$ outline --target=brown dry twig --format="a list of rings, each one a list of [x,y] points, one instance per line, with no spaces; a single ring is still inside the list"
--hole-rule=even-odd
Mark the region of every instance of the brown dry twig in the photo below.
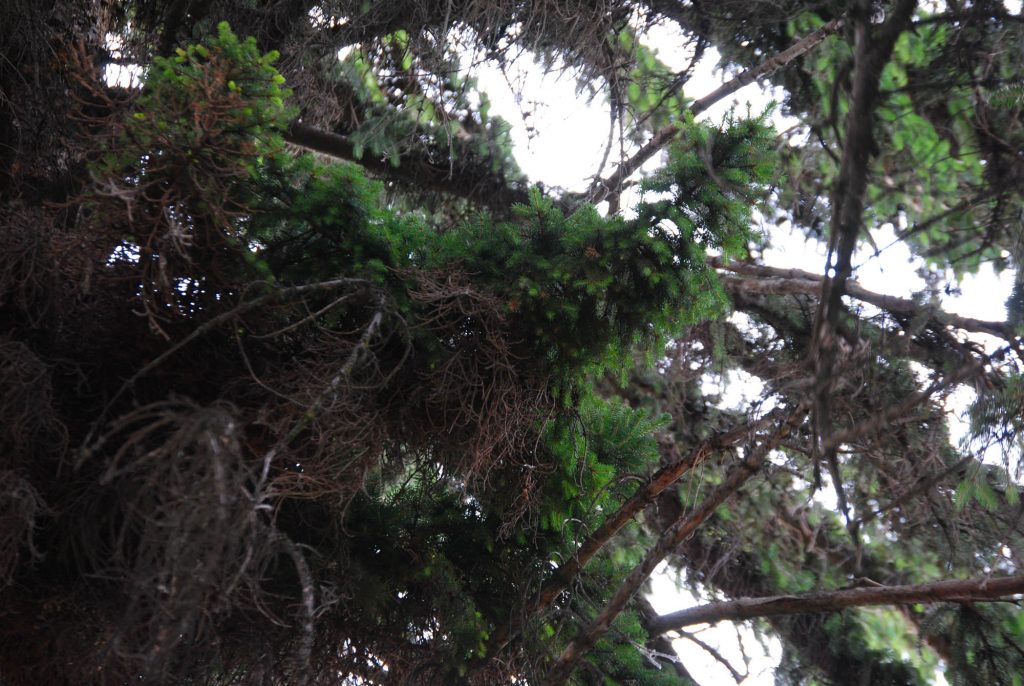
[[[83,442],[81,459],[87,458],[90,453],[100,447],[102,439],[95,439],[95,433],[117,401],[142,378],[199,338],[255,309],[296,297],[343,288],[357,287],[361,289],[368,289],[369,283],[362,279],[340,278],[327,281],[275,289],[261,296],[241,303],[235,307],[214,317],[195,328],[190,334],[167,349],[128,378],[107,402],[96,421],[88,437]]]

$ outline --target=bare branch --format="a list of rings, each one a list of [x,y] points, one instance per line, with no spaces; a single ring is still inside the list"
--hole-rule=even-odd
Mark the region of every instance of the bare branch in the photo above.
[[[866,587],[802,594],[742,599],[712,603],[664,615],[649,623],[652,633],[661,633],[697,624],[794,614],[832,612],[852,607],[947,602],[965,603],[996,600],[1024,592],[1024,575],[992,579],[988,578],[942,581],[913,585]]]
[[[692,642],[709,654],[713,659],[727,669],[735,681],[739,683],[747,678],[749,674],[741,674],[720,652],[694,634],[689,632],[680,631],[680,636]]]
[[[385,297],[378,294],[377,303],[378,307],[360,337],[359,341],[349,354],[345,362],[316,397],[313,403],[301,416],[288,433],[281,437],[264,456],[262,472],[259,483],[261,487],[267,480],[272,462],[276,459],[277,455],[286,449],[308,426],[316,417],[327,400],[338,395],[349,381],[355,368],[369,352],[371,342],[377,337],[384,319]]]
[[[97,429],[115,403],[143,377],[199,338],[209,333],[216,328],[258,308],[294,297],[335,290],[346,287],[357,287],[368,290],[370,283],[362,279],[348,278],[341,278],[332,280],[275,289],[261,296],[241,303],[232,309],[217,315],[200,325],[187,336],[167,349],[128,378],[106,404],[94,424],[91,432],[83,443],[82,460],[100,446],[93,444],[93,438]]]

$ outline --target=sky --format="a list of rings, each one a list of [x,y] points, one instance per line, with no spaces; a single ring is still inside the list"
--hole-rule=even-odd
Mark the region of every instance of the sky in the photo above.
[[[510,73],[503,73],[488,62],[478,66],[479,87],[491,98],[491,111],[511,123],[516,160],[531,180],[571,191],[584,191],[599,166],[608,134],[609,116],[607,99],[600,95],[578,94],[571,74],[547,72],[524,57]],[[743,686],[770,686],[774,683],[773,670],[782,655],[777,639],[758,640],[749,629],[725,621],[714,627],[697,628],[695,634],[743,673],[745,661],[749,676]],[[895,244],[875,256],[871,250],[855,253],[855,278],[868,290],[908,298],[926,288],[919,260],[913,258],[905,245]],[[1006,320],[1005,302],[1013,282],[1012,271],[997,275],[988,264],[975,275],[967,275],[957,284],[952,273],[936,275],[941,283],[951,282],[960,287],[960,295],[939,295],[944,310],[985,320]],[[772,266],[824,271],[825,247],[786,225],[771,225],[762,220],[757,227],[770,237],[770,246],[763,254],[764,263]],[[701,684],[733,684],[733,676],[707,651],[683,637],[673,643],[685,666]],[[659,612],[673,611],[711,600],[695,597],[671,576],[663,563],[652,577],[651,602]],[[667,26],[657,26],[648,35],[647,45],[657,50],[660,59],[674,69],[681,70],[690,62],[682,35]],[[759,382],[741,373],[731,373],[724,379],[708,378],[706,382],[722,394],[722,405],[738,407],[759,396]],[[745,110],[748,103],[758,112],[774,99],[773,94],[754,83],[711,108],[699,118],[718,123],[732,105]],[[685,88],[688,96],[695,99],[713,91],[727,77],[715,69],[719,55],[710,49]],[[954,442],[967,430],[962,416],[975,394],[963,386],[947,402]],[[894,244],[895,229],[890,223],[871,230],[877,246]],[[799,122],[775,114],[776,129],[783,131]],[[823,488],[822,503],[835,509],[833,493]],[[982,336],[978,340],[990,351],[999,346],[997,340]],[[648,172],[661,164],[657,157],[644,166]],[[939,672],[933,682],[941,686],[947,682]],[[623,197],[624,208],[637,198]],[[610,163],[603,175],[615,167]]]

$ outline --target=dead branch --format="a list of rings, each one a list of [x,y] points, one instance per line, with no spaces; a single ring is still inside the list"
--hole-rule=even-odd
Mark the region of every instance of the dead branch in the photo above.
[[[333,290],[340,288],[353,286],[368,287],[369,283],[362,279],[341,278],[333,280],[276,289],[264,295],[241,303],[237,306],[212,318],[196,328],[187,336],[141,368],[125,381],[103,408],[89,436],[83,443],[83,459],[98,447],[93,440],[97,429],[115,403],[143,377],[196,340],[218,327],[260,307],[279,302],[292,297]]]
[[[328,399],[335,397],[341,392],[350,379],[357,364],[361,362],[369,352],[370,344],[378,334],[384,317],[385,298],[381,294],[377,299],[378,308],[374,313],[355,346],[349,354],[345,362],[324,387],[311,405],[285,435],[264,455],[261,475],[258,484],[258,490],[266,483],[271,465],[278,454],[287,448],[306,428],[310,422],[314,420]]]

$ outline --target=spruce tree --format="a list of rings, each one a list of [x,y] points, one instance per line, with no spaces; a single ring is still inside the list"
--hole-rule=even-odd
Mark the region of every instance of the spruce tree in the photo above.
[[[940,665],[949,684],[1018,684],[1024,671],[1024,616],[1013,601],[1024,589],[1019,471],[1023,406],[1019,273],[1002,322],[953,314],[940,301],[966,273],[1020,269],[1023,21],[1001,3],[827,2],[475,2],[64,1],[0,6],[0,358],[0,682],[7,684],[695,684],[672,640],[713,652],[690,627],[730,620],[783,643],[778,684],[931,684]],[[605,97],[618,140],[585,192],[535,186],[516,165],[508,122],[494,115],[474,75],[475,59],[510,69],[560,69]],[[867,290],[854,277],[886,223],[928,276],[928,288],[912,297]],[[659,59],[649,37],[664,24],[681,32],[697,60],[717,48],[726,86],[704,94]],[[778,132],[770,109],[702,119],[708,107],[757,80],[784,89],[779,109],[801,124]],[[827,260],[800,270],[769,266],[762,256],[784,224],[823,244]],[[717,602],[661,616],[645,596],[650,574],[664,562],[685,586]],[[706,382],[736,372],[760,380],[763,396],[736,409],[724,405]],[[947,409],[957,389],[974,390],[965,439],[952,439]],[[124,66],[138,73],[132,84],[110,78]]]

